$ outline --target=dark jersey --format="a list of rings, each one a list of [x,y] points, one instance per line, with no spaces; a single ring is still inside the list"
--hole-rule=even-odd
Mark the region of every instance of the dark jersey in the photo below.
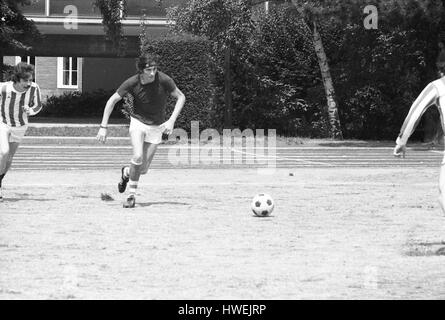
[[[161,125],[165,120],[165,110],[167,98],[176,88],[174,81],[168,76],[162,72],[158,71],[153,82],[143,85],[140,82],[139,74],[133,76],[122,83],[116,92],[122,97],[129,92],[134,97],[133,105],[133,111],[131,112],[131,116],[148,125]]]

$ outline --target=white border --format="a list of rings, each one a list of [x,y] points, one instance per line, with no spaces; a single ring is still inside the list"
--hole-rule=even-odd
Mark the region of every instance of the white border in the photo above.
[[[79,89],[79,84],[80,78],[79,80],[80,70],[79,71],[80,64],[80,58],[76,56],[77,60],[77,85],[64,85],[63,82],[63,58],[65,57],[57,57],[57,88],[64,89]],[[72,59],[74,57],[67,57]],[[71,78],[71,74],[70,72],[70,76]]]

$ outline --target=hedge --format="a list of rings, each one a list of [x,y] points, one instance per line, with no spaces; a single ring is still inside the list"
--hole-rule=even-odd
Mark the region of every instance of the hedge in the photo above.
[[[71,92],[67,92],[59,96],[52,96],[47,99],[43,106],[42,110],[39,114],[40,117],[71,117],[75,118],[80,117],[102,117],[104,108],[107,101],[114,92],[113,90],[109,91],[105,90],[99,90],[91,92],[81,92],[77,91]],[[122,112],[122,102],[119,102],[115,107],[111,115],[112,118],[124,118],[124,114]]]

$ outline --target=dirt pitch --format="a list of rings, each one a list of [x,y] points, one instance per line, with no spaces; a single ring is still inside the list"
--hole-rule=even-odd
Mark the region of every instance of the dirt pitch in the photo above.
[[[116,191],[117,171],[10,171],[4,181],[5,202],[0,203],[0,299],[319,299],[428,299],[445,299],[445,251],[445,218],[440,211],[437,201],[439,168],[344,169],[340,168],[306,169],[279,169],[272,175],[259,175],[256,170],[154,170],[141,180],[136,209],[122,209],[123,196]],[[252,196],[260,192],[270,193],[277,204],[271,218],[255,218],[249,208]],[[115,200],[103,202],[100,195],[108,192]]]

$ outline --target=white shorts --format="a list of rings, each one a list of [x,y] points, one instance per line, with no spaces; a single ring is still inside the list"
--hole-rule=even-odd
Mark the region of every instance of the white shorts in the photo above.
[[[26,132],[28,127],[28,125],[21,126],[17,127],[13,127],[1,122],[0,125],[0,134],[7,134],[9,137],[9,142],[21,143]]]
[[[135,118],[131,117],[129,132],[140,132],[144,133],[145,136],[144,141],[149,143],[156,144],[160,144],[162,141],[162,132],[159,126],[155,125],[147,125],[143,123]]]

